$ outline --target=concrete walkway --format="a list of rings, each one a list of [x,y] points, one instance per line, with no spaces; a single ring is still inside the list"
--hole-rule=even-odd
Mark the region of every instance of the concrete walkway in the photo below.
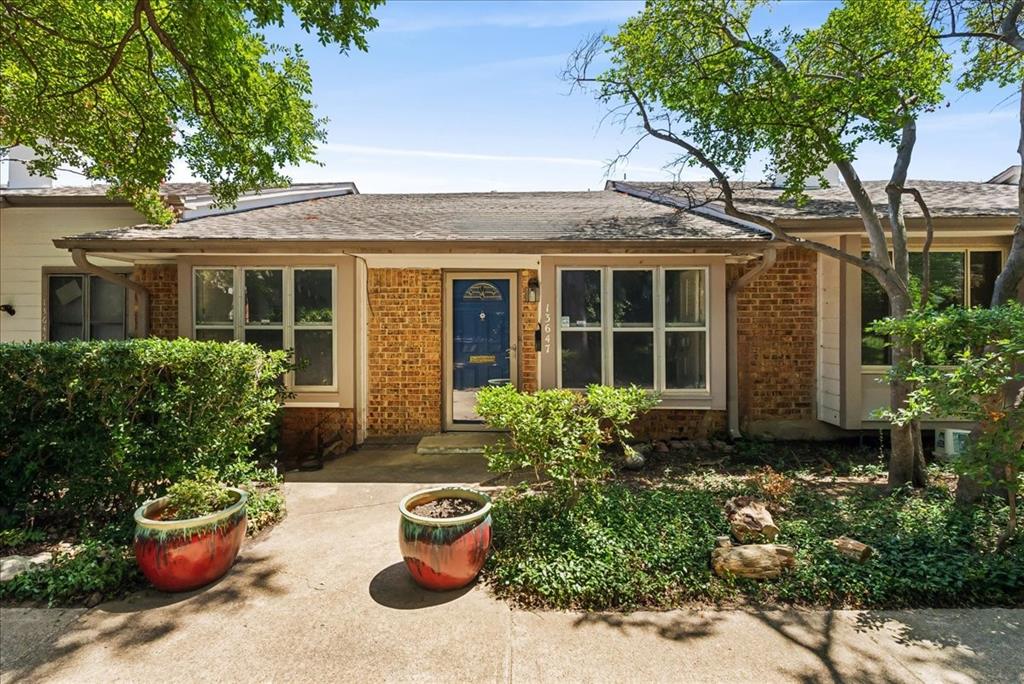
[[[321,472],[297,474],[286,483],[290,516],[268,535],[246,546],[233,572],[210,588],[183,595],[165,595],[150,591],[89,610],[3,609],[0,613],[0,651],[3,682],[211,681],[218,682],[422,681],[539,682],[613,681],[801,682],[1024,682],[1024,611],[999,610],[898,612],[685,610],[662,613],[592,614],[517,611],[491,598],[483,587],[440,595],[418,590],[408,578],[397,551],[398,499],[420,484],[458,480],[476,482],[488,477],[478,456],[422,457],[409,446],[348,455]]]

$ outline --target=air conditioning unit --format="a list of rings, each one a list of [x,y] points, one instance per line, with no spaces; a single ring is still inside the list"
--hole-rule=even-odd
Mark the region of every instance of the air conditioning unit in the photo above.
[[[957,429],[937,429],[935,432],[935,447],[934,452],[937,457],[947,460],[951,459],[961,454],[965,451],[970,434],[970,431]]]

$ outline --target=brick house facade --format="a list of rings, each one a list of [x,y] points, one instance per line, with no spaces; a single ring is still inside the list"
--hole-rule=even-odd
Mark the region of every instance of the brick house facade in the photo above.
[[[299,387],[286,405],[282,439],[285,451],[301,455],[330,443],[340,450],[373,437],[406,437],[475,425],[453,425],[454,375],[452,284],[460,272],[485,281],[516,283],[514,305],[500,311],[518,320],[507,340],[499,340],[477,361],[458,361],[513,372],[522,390],[617,382],[622,367],[661,394],[662,403],[636,423],[635,434],[649,438],[708,437],[739,427],[743,434],[806,438],[840,430],[879,428],[872,412],[881,400],[878,379],[885,370],[862,364],[860,271],[803,249],[782,245],[763,229],[725,216],[710,206],[691,210],[671,185],[611,182],[602,192],[575,192],[361,195],[353,188],[306,188],[302,199],[287,197],[239,212],[202,208],[203,214],[157,230],[143,226],[52,240],[58,249],[79,251],[110,263],[138,260],[130,277],[149,291],[150,333],[164,337],[195,335],[193,282],[203,270],[222,270],[233,283],[233,315],[220,328],[232,339],[249,339],[249,329],[282,330],[279,344],[294,347],[302,332],[319,328],[332,342],[318,356],[328,375],[318,384]],[[987,260],[1006,254],[1013,231],[1017,201],[1014,186],[924,181],[937,228],[933,250],[961,251],[966,274],[977,251]],[[770,186],[750,186],[738,200],[747,211],[771,216],[794,235],[812,237],[853,255],[863,250],[863,226],[839,187],[811,191],[809,203],[796,208]],[[249,327],[246,272],[276,270],[285,275],[276,303],[285,320],[264,318]],[[330,272],[329,317],[303,321],[293,316],[300,287],[292,274],[305,270]],[[699,302],[699,318],[668,321],[669,277],[677,278],[674,304]],[[615,278],[625,271],[642,271],[647,294],[619,297]],[[776,262],[736,294],[733,316],[731,285],[773,251]],[[619,304],[631,305],[640,300],[646,317],[616,323]],[[475,387],[504,378],[492,375],[459,388],[461,407],[470,406]],[[911,248],[922,241],[923,224],[909,209]],[[868,185],[873,200],[884,210],[884,184]],[[503,350],[516,365],[507,367],[492,359]],[[571,271],[590,271],[583,279],[561,281]],[[569,383],[562,382],[568,359],[575,363]],[[563,290],[576,300],[563,309]]]
[[[370,268],[367,280],[367,435],[373,437],[403,437],[433,433],[442,430],[442,269]],[[776,264],[740,294],[737,317],[741,423],[746,426],[755,421],[814,419],[815,379],[816,257],[804,249],[781,250]],[[356,443],[356,413],[350,408],[287,408],[282,425],[282,446],[285,452],[314,452],[318,445],[337,442],[336,449],[344,451]],[[655,439],[722,436],[726,426],[726,412],[721,410],[660,409],[651,412],[632,427],[637,437]],[[176,267],[161,265],[139,265],[131,276],[150,290],[151,334],[169,339],[177,336],[178,296]],[[519,380],[524,392],[540,387],[535,334],[538,318],[538,303],[528,301],[529,286],[539,278],[537,269],[519,270]],[[727,275],[732,282],[747,266],[731,265]]]

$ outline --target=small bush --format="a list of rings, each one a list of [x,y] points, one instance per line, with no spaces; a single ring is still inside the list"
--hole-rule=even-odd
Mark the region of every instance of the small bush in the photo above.
[[[478,394],[476,411],[491,427],[509,431],[510,443],[503,439],[486,451],[489,469],[501,473],[510,473],[523,468],[529,468],[550,478],[556,489],[563,494],[570,494],[592,486],[612,472],[603,447],[614,445],[627,452],[632,451],[626,441],[632,437],[627,426],[658,401],[639,387],[620,388],[592,385],[583,393],[563,389],[543,390],[533,393],[520,392],[510,385],[483,388]]]
[[[164,519],[182,520],[204,516],[227,508],[235,501],[233,493],[218,481],[216,473],[208,468],[200,468],[194,476],[177,481],[167,489],[167,507],[163,514]]]
[[[866,490],[842,498],[797,483],[784,516],[775,519],[781,530],[777,542],[795,547],[798,565],[776,581],[722,580],[710,571],[709,560],[716,536],[729,533],[721,505],[732,495],[751,493],[751,484],[719,482],[640,488],[611,484],[599,496],[584,494],[570,508],[549,495],[516,493],[497,498],[494,507],[494,552],[485,568],[485,578],[496,593],[524,606],[591,610],[677,607],[681,604],[749,600],[828,607],[889,608],[1020,605],[1024,598],[1024,543],[1018,541],[1000,553],[992,549],[1007,512],[1005,504],[993,498],[971,510],[958,507],[950,493],[938,487],[923,494],[900,493],[886,498]],[[862,565],[840,556],[829,540],[845,533],[873,546],[878,554]]]
[[[275,420],[283,397],[279,379],[287,366],[283,352],[265,352],[251,344],[148,339],[123,342],[79,342],[24,344],[0,344],[0,498],[7,509],[7,526],[19,526],[43,518],[47,523],[70,525],[83,519],[97,525],[122,520],[145,499],[156,497],[167,485],[206,467],[221,475],[235,462],[253,459]]]

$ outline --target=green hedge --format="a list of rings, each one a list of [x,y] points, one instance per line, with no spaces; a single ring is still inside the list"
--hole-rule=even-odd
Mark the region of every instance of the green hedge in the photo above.
[[[268,448],[283,394],[279,380],[286,367],[284,352],[267,353],[252,345],[150,339],[121,342],[91,342],[0,344],[0,499],[8,525],[43,519],[49,524],[87,520],[93,525],[120,519],[147,498],[157,495],[168,483],[205,465],[221,474],[240,460],[249,460]]]

